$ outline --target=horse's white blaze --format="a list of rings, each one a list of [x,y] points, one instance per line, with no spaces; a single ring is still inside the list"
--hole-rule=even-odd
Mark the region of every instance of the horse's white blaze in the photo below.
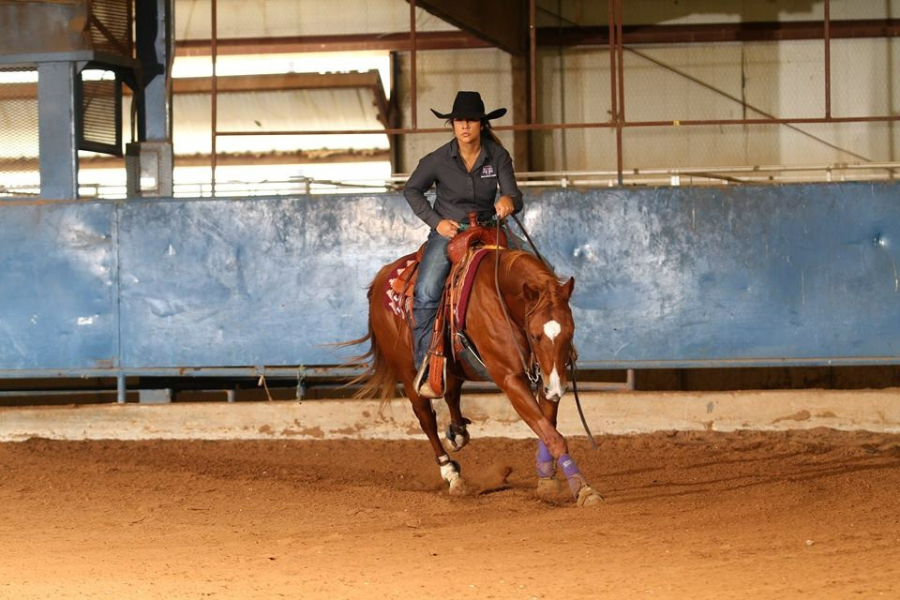
[[[546,395],[550,398],[562,398],[563,392],[559,376],[555,365],[549,376],[549,384],[546,389]]]
[[[550,341],[554,340],[556,336],[558,336],[561,331],[561,327],[559,323],[555,320],[551,320],[544,324],[544,332]]]

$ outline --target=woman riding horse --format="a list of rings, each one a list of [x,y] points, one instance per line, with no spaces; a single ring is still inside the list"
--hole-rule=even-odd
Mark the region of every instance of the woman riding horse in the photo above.
[[[393,283],[414,260],[414,255],[405,256],[379,270],[369,289],[369,330],[366,336],[343,345],[371,342],[370,352],[358,358],[371,359],[367,371],[355,381],[365,383],[359,394],[391,398],[400,380],[422,428],[431,443],[440,472],[451,493],[464,493],[466,489],[458,463],[450,459],[438,434],[436,416],[430,400],[438,396],[426,377],[431,333],[450,265],[447,248],[469,212],[475,212],[479,221],[493,221],[493,225],[524,207],[509,155],[490,130],[489,121],[506,113],[505,108],[486,113],[478,92],[459,92],[449,114],[433,113],[453,123],[454,139],[422,159],[403,192],[414,212],[432,228],[415,281],[412,312],[415,323],[412,333],[403,301],[395,301]],[[466,328],[490,378],[509,399],[518,414],[539,437],[536,459],[539,489],[556,489],[558,469],[562,471],[578,506],[597,505],[602,498],[590,486],[568,453],[567,443],[556,428],[558,403],[566,388],[566,369],[574,358],[574,324],[569,304],[575,280],[562,283],[542,261],[525,251],[502,251],[496,243],[489,259],[472,268]],[[468,443],[467,421],[460,411],[460,397],[463,380],[484,377],[455,357],[447,357],[443,396],[452,418],[446,436],[454,452]],[[433,207],[424,196],[433,184],[438,189]]]
[[[444,285],[450,270],[447,246],[470,212],[476,212],[479,222],[488,223],[493,219],[503,219],[523,209],[523,199],[517,185],[511,158],[491,129],[490,120],[503,116],[507,111],[502,107],[487,114],[480,93],[471,91],[461,91],[456,94],[451,113],[443,114],[431,109],[435,115],[452,123],[454,139],[422,158],[405,186],[404,195],[415,214],[431,228],[418,272],[413,301],[414,366],[419,370],[414,384],[419,395],[428,398],[438,398],[427,379],[428,361],[427,352]],[[436,192],[434,206],[427,200],[425,194],[434,185]]]

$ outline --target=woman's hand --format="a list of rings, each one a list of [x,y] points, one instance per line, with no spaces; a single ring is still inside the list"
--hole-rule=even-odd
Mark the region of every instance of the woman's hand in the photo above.
[[[458,224],[456,221],[445,219],[440,221],[436,229],[439,234],[446,238],[451,239],[457,234],[458,230]]]
[[[509,196],[501,196],[495,204],[495,208],[498,219],[504,219],[514,212],[514,206],[512,198]]]

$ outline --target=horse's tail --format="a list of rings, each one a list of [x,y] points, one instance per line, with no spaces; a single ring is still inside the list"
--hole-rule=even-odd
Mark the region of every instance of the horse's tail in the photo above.
[[[362,337],[334,345],[341,347],[346,347],[370,343],[369,349],[364,353],[350,358],[343,366],[366,364],[366,370],[346,383],[343,387],[361,386],[352,396],[359,399],[370,398],[378,398],[384,404],[397,395],[397,376],[380,347],[372,323],[371,310],[368,321],[368,333]],[[369,294],[370,302],[372,291],[370,287]]]

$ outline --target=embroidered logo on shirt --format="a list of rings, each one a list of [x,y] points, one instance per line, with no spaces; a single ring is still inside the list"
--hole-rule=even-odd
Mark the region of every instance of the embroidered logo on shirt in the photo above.
[[[484,165],[482,169],[481,178],[489,178],[496,177],[496,173],[495,173],[492,165],[488,164],[489,165]]]

